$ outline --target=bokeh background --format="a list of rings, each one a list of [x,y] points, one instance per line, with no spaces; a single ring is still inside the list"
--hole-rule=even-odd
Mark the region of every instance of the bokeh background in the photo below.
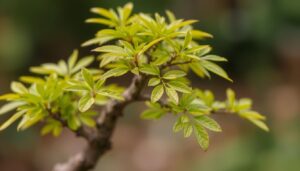
[[[208,152],[202,152],[194,138],[185,139],[179,134],[172,134],[173,117],[167,117],[158,121],[143,121],[139,119],[140,105],[133,104],[126,109],[126,115],[121,119],[113,138],[114,148],[102,158],[95,170],[114,171],[284,171],[300,171],[300,35],[300,1],[294,0],[135,0],[135,12],[158,12],[163,13],[165,9],[170,9],[180,18],[201,20],[195,26],[213,34],[215,39],[205,41],[214,47],[214,52],[228,58],[230,62],[224,66],[235,82],[231,83],[216,77],[209,81],[200,79],[191,74],[194,85],[200,88],[209,88],[216,92],[216,97],[223,100],[225,88],[230,87],[237,91],[240,97],[244,96],[253,98],[255,102],[255,109],[267,115],[271,133],[266,133],[247,122],[231,116],[220,116],[216,117],[223,127],[223,133],[211,134],[211,144]],[[93,15],[88,11],[92,6],[113,7],[125,4],[127,0],[4,0],[0,0],[0,94],[9,91],[9,83],[20,75],[28,74],[28,66],[39,64],[43,62],[55,62],[61,58],[66,59],[74,48],[79,48],[82,42],[89,39],[101,26],[84,24],[84,20]],[[0,171],[49,171],[54,163],[66,160],[71,155],[81,150],[84,146],[84,141],[77,138],[66,129],[58,139],[51,136],[40,137],[38,126],[18,134],[14,125],[5,131],[0,133]],[[82,55],[87,54],[90,48],[80,49]],[[1,122],[6,116],[1,116]]]

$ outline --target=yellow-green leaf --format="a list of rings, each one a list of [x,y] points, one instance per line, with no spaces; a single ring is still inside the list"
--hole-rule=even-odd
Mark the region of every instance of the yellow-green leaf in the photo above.
[[[151,78],[148,83],[148,86],[154,86],[158,85],[161,81],[159,78]]]
[[[208,61],[202,60],[204,61],[201,61],[202,66],[208,70],[228,80],[232,82],[232,81],[224,70],[219,66],[214,63]]]
[[[159,100],[162,96],[164,92],[164,90],[163,85],[159,85],[157,86],[153,89],[153,90],[151,94],[151,102],[155,102]]]
[[[23,110],[21,111],[20,111],[16,113],[10,118],[0,126],[0,131],[4,130],[5,129],[18,119],[24,115],[25,111]]]
[[[23,102],[14,101],[9,103],[8,103],[4,105],[0,108],[0,115],[4,114],[15,109],[20,106],[26,104]]]
[[[88,69],[84,68],[81,70],[81,73],[85,81],[89,86],[92,90],[94,86],[94,83],[93,76]]]
[[[210,130],[216,132],[221,132],[222,130],[219,124],[213,119],[207,116],[201,115],[203,116],[199,116],[195,117],[195,120],[201,124],[201,125]]]
[[[202,149],[207,150],[207,149],[209,145],[209,136],[207,132],[201,125],[197,124],[195,124],[194,127],[194,132],[197,140],[199,144],[202,148]]]
[[[92,105],[94,104],[95,100],[92,96],[91,98],[91,95],[88,94],[84,96],[79,100],[79,102],[78,106],[80,111],[83,112],[84,112],[91,108]]]
[[[267,132],[269,132],[269,128],[268,127],[263,121],[255,119],[250,118],[249,120],[254,124],[263,130]]]
[[[166,84],[177,91],[184,93],[191,93],[192,89],[192,88],[188,86],[184,83],[179,81],[171,81]]]
[[[19,94],[24,94],[28,93],[28,89],[21,83],[19,82],[12,82],[11,87],[12,91]]]
[[[183,77],[187,74],[183,71],[179,70],[173,70],[166,72],[163,76],[164,79],[174,79],[182,77]]]
[[[175,102],[177,105],[179,100],[177,92],[172,88],[170,87],[166,87],[166,93],[169,98],[174,102]]]

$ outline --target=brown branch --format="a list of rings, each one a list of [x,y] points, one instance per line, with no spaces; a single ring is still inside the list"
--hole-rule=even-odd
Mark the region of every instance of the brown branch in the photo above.
[[[59,164],[55,165],[53,171],[86,171],[94,168],[100,157],[106,153],[107,151],[111,149],[111,137],[114,131],[118,118],[121,116],[126,105],[138,99],[143,88],[145,83],[145,78],[141,76],[135,76],[132,81],[131,85],[128,88],[123,94],[125,99],[124,101],[112,101],[108,104],[105,107],[102,111],[100,117],[97,121],[97,127],[96,132],[89,132],[87,140],[87,146],[85,150],[77,154],[64,163]],[[82,130],[86,137],[86,130]],[[82,132],[79,129],[78,133]]]

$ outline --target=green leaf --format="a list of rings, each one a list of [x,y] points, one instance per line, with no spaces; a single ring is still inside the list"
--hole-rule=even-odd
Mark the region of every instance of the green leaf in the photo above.
[[[185,20],[187,21],[182,21],[178,23],[173,25],[170,29],[170,31],[174,31],[182,27],[190,25],[199,21],[195,20]]]
[[[143,47],[139,53],[138,54],[139,57],[141,55],[154,45],[167,38],[165,37],[161,37],[159,38],[154,40],[149,43]]]
[[[184,93],[191,93],[192,90],[191,87],[187,86],[185,83],[178,81],[171,81],[166,84],[177,91]]]
[[[112,45],[105,45],[107,46],[102,46],[95,49],[92,51],[98,52],[102,52],[111,53],[123,56],[126,56],[127,55],[126,51],[122,48],[118,46]]]
[[[267,132],[269,132],[269,128],[268,127],[263,121],[255,119],[249,118],[250,121],[257,126],[263,130]]]
[[[234,107],[235,101],[235,94],[233,90],[231,89],[227,89],[226,92],[227,97],[227,101],[229,109],[232,109]]]
[[[237,107],[238,111],[247,110],[251,108],[252,106],[252,100],[247,98],[243,98],[239,100],[238,103]]]
[[[41,133],[43,135],[45,135],[51,132],[53,132],[51,133],[55,136],[61,135],[60,134],[62,130],[62,124],[60,122],[53,119],[49,119],[47,122],[47,124],[42,128]]]
[[[131,13],[133,8],[133,4],[129,2],[130,3],[125,4],[125,5],[122,10],[122,17],[121,17],[123,22],[125,23],[125,22],[129,17]]]
[[[7,100],[5,101],[15,100],[20,98],[20,95],[12,93],[8,93],[10,94],[5,94],[0,96],[0,100]]]
[[[30,67],[30,72],[34,73],[39,74],[45,75],[50,74],[54,72],[56,72],[56,71],[52,69],[48,69],[43,67]]]
[[[166,10],[166,12],[169,22],[172,23],[176,21],[176,17],[175,17],[174,13],[168,10]]]
[[[91,12],[98,14],[114,21],[117,21],[118,19],[112,12],[103,8],[93,8],[92,7]]]
[[[164,113],[160,110],[154,109],[147,109],[149,110],[145,110],[141,115],[141,118],[144,119],[148,119],[152,120],[155,119],[159,119],[163,114]]]
[[[72,69],[75,65],[78,58],[78,52],[79,54],[78,50],[74,50],[70,57],[69,56],[68,63],[68,71],[71,71]]]
[[[157,66],[149,65],[150,64],[146,64],[140,67],[140,72],[151,75],[159,75],[160,73],[160,72]]]
[[[207,132],[201,125],[197,124],[195,124],[194,127],[194,133],[199,144],[202,148],[202,149],[207,150],[207,149],[209,145],[209,136]]]
[[[129,71],[129,68],[125,67],[117,67],[119,68],[115,68],[110,70],[106,72],[102,75],[102,79],[106,79],[110,77],[116,77],[121,76],[125,74]]]
[[[101,59],[100,65],[100,69],[101,68],[113,62],[118,60],[119,58],[120,60],[120,56],[115,55],[117,54],[110,53],[106,53],[102,55],[98,58]]]
[[[79,118],[76,116],[72,115],[68,117],[67,121],[68,127],[72,130],[77,130],[81,125]]]
[[[218,62],[227,62],[227,59],[226,58],[215,55],[207,55],[203,57],[201,57],[201,59],[206,60]]]
[[[148,86],[154,86],[158,85],[161,81],[159,78],[151,78],[148,83]]]
[[[56,137],[60,135],[63,129],[61,125],[56,125],[53,129],[52,133],[54,137],[55,136]]]
[[[192,30],[191,33],[194,39],[199,39],[208,38],[212,38],[213,36],[211,34],[204,32],[200,30]]]
[[[190,120],[188,116],[187,115],[183,115],[179,117],[181,118],[180,119],[182,123],[186,123],[190,122]]]
[[[214,63],[208,61],[202,60],[204,61],[201,61],[202,66],[208,70],[228,80],[232,82],[232,81],[228,76],[226,72],[219,66]]]
[[[185,50],[186,54],[194,54],[199,58],[201,58],[197,56],[201,56],[207,53],[211,50],[211,47],[208,45],[196,45],[198,46],[194,46],[190,48]]]
[[[0,108],[0,115],[4,114],[15,109],[20,106],[24,105],[26,103],[22,102],[14,101],[15,102],[11,102],[4,105]]]
[[[184,135],[184,137],[188,137],[192,134],[193,130],[193,125],[191,124],[186,123],[184,126],[184,131],[183,129]]]
[[[139,75],[139,69],[140,68],[136,67],[132,69],[131,72],[136,75]]]
[[[84,115],[79,115],[79,117],[82,123],[90,127],[95,127],[96,126],[96,122],[95,121],[92,117]]]
[[[52,132],[52,131],[54,127],[52,124],[48,124],[44,126],[41,130],[41,134],[44,135],[48,134],[48,133]]]
[[[215,132],[221,132],[222,130],[220,126],[216,121],[211,118],[207,116],[202,116],[204,115],[195,117],[195,120],[203,126],[208,129]]]
[[[159,100],[162,96],[164,92],[164,90],[163,85],[159,85],[157,86],[153,89],[153,90],[151,94],[151,102],[155,102]]]
[[[94,23],[106,25],[112,27],[112,26],[116,26],[116,24],[115,23],[111,21],[106,19],[96,18],[89,18],[91,19],[87,19],[86,22],[87,23]]]
[[[12,82],[11,84],[11,88],[13,92],[20,94],[24,94],[28,93],[28,91],[26,87],[21,83],[17,82]]]
[[[187,48],[190,43],[191,43],[192,39],[192,35],[190,31],[188,31],[185,38],[183,46],[183,49]]]
[[[123,96],[118,92],[107,89],[101,89],[96,92],[96,93],[100,95],[101,95],[115,99],[120,100],[124,100]]]
[[[169,98],[174,102],[175,102],[177,105],[179,100],[177,92],[172,88],[170,87],[166,87],[166,93]]]
[[[206,45],[202,46],[202,47],[198,52],[197,50],[197,55],[200,56],[202,56],[208,54],[212,49],[209,45]]]
[[[183,77],[187,74],[183,71],[179,70],[173,70],[166,72],[163,76],[164,79],[174,79],[182,77]]]
[[[94,83],[93,76],[88,69],[84,68],[81,70],[81,73],[85,81],[92,90],[94,87]]]
[[[105,81],[104,79],[99,79],[96,83],[96,84],[95,86],[96,90],[98,90],[104,85]]]
[[[191,58],[190,61],[191,64],[192,62],[192,60],[199,61],[200,59],[200,57],[196,55],[191,54],[187,54],[187,55],[184,56],[190,58]]]
[[[208,90],[207,90],[204,92],[206,105],[211,106],[213,104],[214,100],[214,96],[212,92]]]
[[[203,78],[208,73],[202,65],[198,62],[197,63],[193,63],[189,64],[190,68],[192,69],[194,73]]]
[[[76,84],[74,85],[69,85],[63,90],[70,91],[88,91],[91,89],[86,85]]]
[[[183,129],[184,125],[181,121],[181,118],[179,117],[173,126],[173,132],[176,132],[174,133],[178,132]]]
[[[32,126],[43,119],[45,115],[44,111],[40,108],[34,108],[36,109],[32,109],[26,113],[19,124],[18,125],[17,129],[18,131],[21,130],[25,130],[30,127]]]
[[[32,84],[36,83],[37,84],[43,84],[46,82],[44,80],[38,77],[26,76],[21,76],[20,79],[22,82]]]
[[[191,93],[193,94],[183,94],[180,99],[179,105],[183,107],[184,108],[186,108],[192,104],[192,103],[195,99],[196,98],[195,93]]]
[[[157,66],[159,66],[165,64],[168,60],[169,62],[170,57],[168,53],[165,55],[166,54],[162,54],[158,52],[157,53],[157,58],[152,62],[150,63]]]
[[[84,112],[91,108],[92,105],[94,104],[95,100],[90,94],[86,94],[86,95],[82,97],[79,101],[79,102],[78,106],[80,111],[83,112]]]
[[[82,68],[89,66],[94,60],[94,57],[92,56],[87,56],[89,57],[85,57],[79,60],[78,62],[74,67],[71,72],[71,74],[72,74],[78,71]]]
[[[5,122],[0,126],[0,131],[4,130],[5,129],[18,119],[23,116],[26,111],[22,110],[23,111],[20,111],[16,113]]]
[[[263,120],[267,119],[266,118],[266,117],[262,115],[255,111],[249,110],[244,110],[246,111],[242,111],[238,114],[242,117],[248,119]]]
[[[59,60],[58,64],[59,72],[61,75],[67,75],[68,73],[68,67],[67,63],[63,60]]]

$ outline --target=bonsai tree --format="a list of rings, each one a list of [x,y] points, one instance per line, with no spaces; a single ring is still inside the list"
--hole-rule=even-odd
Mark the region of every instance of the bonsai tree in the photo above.
[[[251,109],[252,101],[247,98],[237,99],[234,92],[230,89],[226,90],[227,98],[223,101],[217,101],[211,91],[191,87],[187,74],[192,71],[201,78],[210,78],[212,73],[231,81],[226,72],[216,63],[228,61],[226,59],[211,53],[211,47],[200,43],[202,39],[211,38],[211,34],[193,28],[192,24],[198,21],[177,19],[172,12],[166,10],[166,18],[157,13],[150,15],[142,13],[132,14],[133,5],[129,3],[122,7],[118,7],[116,11],[111,9],[92,8],[91,11],[100,16],[86,20],[85,22],[106,25],[107,29],[99,30],[93,39],[86,41],[82,46],[95,46],[92,51],[97,54],[96,60],[100,62],[99,67],[92,68],[91,64],[95,61],[95,56],[90,56],[79,58],[79,52],[75,49],[67,61],[61,60],[57,63],[46,63],[39,66],[31,67],[32,76],[21,76],[20,81],[11,83],[11,93],[0,96],[0,100],[4,100],[9,102],[0,108],[0,115],[16,110],[14,114],[0,126],[0,130],[4,130],[13,123],[20,119],[16,130],[22,131],[38,123],[42,125],[41,132],[42,136],[49,133],[59,136],[63,128],[67,128],[87,141],[87,146],[85,150],[74,156],[64,163],[58,164],[54,167],[53,171],[83,171],[93,169],[100,157],[111,148],[111,137],[119,119],[124,113],[124,109],[127,105],[136,101],[144,101],[148,107],[140,116],[144,119],[158,119],[170,114],[177,118],[173,128],[173,132],[183,132],[183,137],[189,137],[193,134],[202,149],[206,150],[209,145],[209,137],[207,131],[222,132],[221,126],[211,117],[216,113],[237,115],[251,122],[267,132],[269,128],[264,124],[265,117]],[[113,77],[133,77],[129,87],[122,87],[115,84],[107,84],[107,80]],[[149,95],[145,95],[145,90],[150,90]]]

